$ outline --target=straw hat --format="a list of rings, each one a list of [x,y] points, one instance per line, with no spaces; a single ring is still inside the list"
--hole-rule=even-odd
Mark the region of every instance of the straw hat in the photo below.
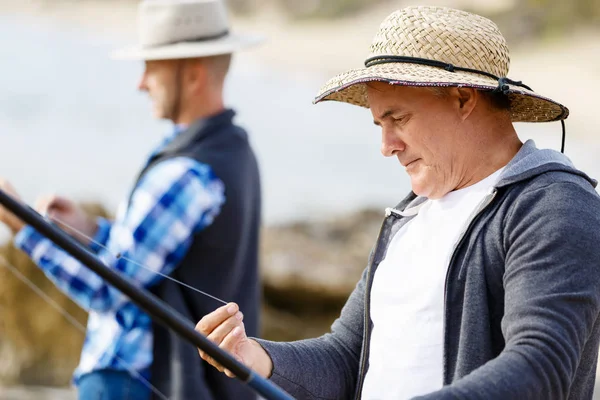
[[[226,7],[222,0],[144,0],[138,6],[138,28],[139,46],[122,49],[112,52],[112,57],[116,59],[160,60],[202,57],[226,54],[261,43],[264,39],[257,36],[243,35],[232,33],[229,26]]]
[[[569,112],[566,107],[535,92],[525,85],[507,78],[509,67],[509,52],[504,38],[496,25],[488,19],[471,13],[444,7],[415,6],[402,9],[391,14],[382,22],[370,48],[370,54],[365,63],[365,68],[350,70],[329,80],[320,90],[314,102],[333,100],[369,107],[365,83],[371,81],[383,81],[392,84],[416,86],[462,86],[500,91],[508,95],[511,105],[511,114],[513,122],[540,122],[565,120]]]

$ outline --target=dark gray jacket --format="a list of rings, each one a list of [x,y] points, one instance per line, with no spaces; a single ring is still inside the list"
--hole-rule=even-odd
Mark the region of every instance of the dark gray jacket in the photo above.
[[[600,330],[600,198],[594,189],[597,183],[573,167],[567,157],[555,151],[536,149],[533,142],[528,141],[504,170],[496,187],[482,203],[465,230],[452,256],[446,278],[444,336],[444,388],[421,399],[591,399],[594,387]],[[408,219],[389,209],[366,270],[329,333],[319,338],[287,343],[259,341],[271,356],[274,364],[272,380],[298,399],[343,399],[360,398],[364,377],[369,365],[369,343],[372,325],[369,315],[370,292],[374,273],[384,256],[391,237]],[[396,208],[403,210],[413,207],[424,200],[411,194]]]

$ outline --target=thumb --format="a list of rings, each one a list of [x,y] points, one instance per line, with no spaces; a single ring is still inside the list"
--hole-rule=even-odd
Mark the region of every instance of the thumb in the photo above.
[[[47,195],[40,198],[36,201],[36,210],[42,214],[50,214],[54,211],[64,211],[71,208],[70,201],[62,197],[52,194],[54,195]]]
[[[49,208],[54,208],[63,211],[69,210],[74,208],[74,203],[70,200],[66,198],[61,196],[55,195],[52,199],[51,203],[49,204]]]

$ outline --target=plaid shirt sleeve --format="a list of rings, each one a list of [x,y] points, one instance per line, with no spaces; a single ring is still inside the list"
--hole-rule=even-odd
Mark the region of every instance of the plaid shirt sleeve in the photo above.
[[[97,253],[106,245],[112,227],[112,223],[108,219],[101,217],[97,217],[96,220],[97,226],[97,230],[93,238],[92,237],[93,241],[89,244],[89,248],[92,252]]]
[[[146,287],[156,284],[162,277],[156,273],[169,274],[184,256],[191,243],[193,234],[211,224],[225,200],[223,183],[215,176],[211,168],[188,158],[173,158],[159,164],[145,174],[132,194],[131,206],[110,225],[107,221],[100,220],[96,237],[101,240],[106,237],[106,248],[94,244],[99,257],[107,265],[123,274],[140,287]],[[130,300],[97,275],[28,225],[15,236],[15,245],[29,255],[32,259],[59,288],[85,309],[104,312],[118,308]]]

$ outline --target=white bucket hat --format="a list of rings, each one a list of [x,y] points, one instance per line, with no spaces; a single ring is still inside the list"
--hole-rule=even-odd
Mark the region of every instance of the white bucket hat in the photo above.
[[[113,59],[146,60],[158,60],[203,57],[232,53],[259,44],[265,40],[261,36],[236,34],[230,31],[226,6],[222,0],[144,0],[138,6],[138,28],[139,46],[116,50],[111,55]]]

